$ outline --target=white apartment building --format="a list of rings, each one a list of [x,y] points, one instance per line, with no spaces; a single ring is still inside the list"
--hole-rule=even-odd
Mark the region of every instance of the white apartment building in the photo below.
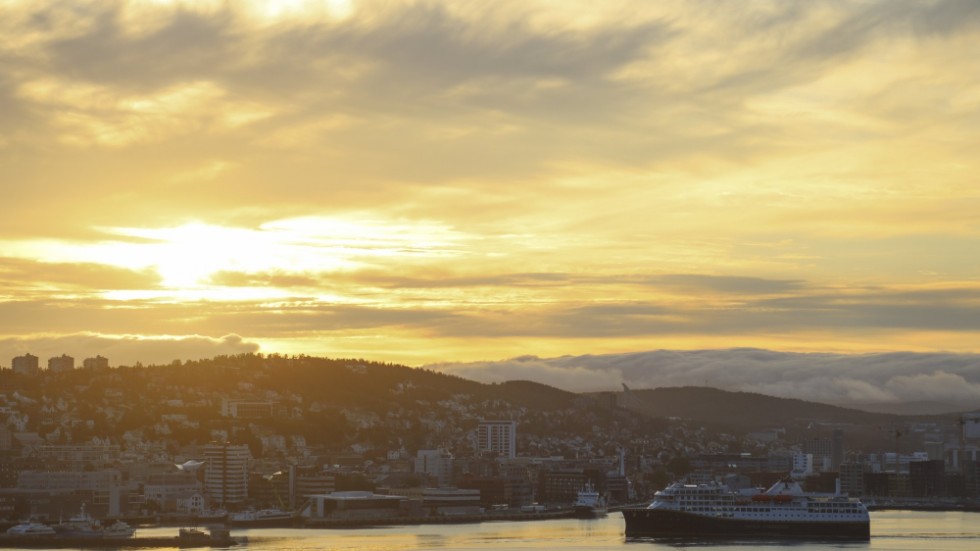
[[[213,442],[203,447],[205,466],[204,485],[207,496],[211,503],[223,506],[246,502],[248,495],[248,463],[251,458],[250,451],[246,445],[235,445],[227,443],[217,443]]]
[[[481,420],[478,427],[477,443],[478,453],[493,453],[499,457],[512,459],[516,457],[516,421],[508,420]]]

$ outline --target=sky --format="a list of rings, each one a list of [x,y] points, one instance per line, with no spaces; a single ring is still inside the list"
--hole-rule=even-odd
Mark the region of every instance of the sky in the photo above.
[[[980,347],[980,154],[980,3],[971,0],[554,2],[170,1],[0,1],[0,366],[22,353],[108,357],[111,364],[156,363],[244,352],[303,354],[465,368],[520,357],[604,356],[659,350],[696,351],[753,348],[792,354],[878,355],[899,352],[973,360]],[[917,374],[936,377],[939,367],[923,359]]]

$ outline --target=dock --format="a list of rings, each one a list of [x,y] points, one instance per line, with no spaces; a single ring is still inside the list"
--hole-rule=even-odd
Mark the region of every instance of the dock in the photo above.
[[[495,521],[525,521],[548,520],[570,518],[574,515],[574,511],[570,509],[539,512],[500,512],[476,514],[447,515],[405,516],[373,517],[304,518],[304,526],[308,528],[353,528],[379,526],[412,525],[429,524],[454,524],[477,523]]]
[[[57,536],[16,536],[0,535],[0,548],[57,549],[127,549],[150,548],[184,548],[227,547],[238,545],[240,541],[230,537],[216,537],[208,536],[189,538],[178,536],[136,536],[129,538],[65,537]]]

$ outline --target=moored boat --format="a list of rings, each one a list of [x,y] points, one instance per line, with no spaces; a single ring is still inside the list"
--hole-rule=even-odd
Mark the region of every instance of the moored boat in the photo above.
[[[249,510],[228,514],[227,521],[230,525],[240,527],[276,527],[291,526],[296,519],[296,515],[292,512],[279,509],[269,509],[253,510]]]
[[[20,523],[11,527],[6,530],[6,535],[10,536],[27,537],[42,537],[53,536],[57,533],[49,526],[31,519],[23,521]]]
[[[587,483],[577,494],[577,498],[573,506],[575,516],[579,518],[597,518],[607,515],[607,504],[605,498],[591,483]]]
[[[52,527],[58,536],[76,538],[99,538],[103,537],[103,528],[100,522],[85,512],[85,504],[83,503],[78,514],[71,517],[66,521],[60,522]]]
[[[103,527],[103,537],[111,539],[121,539],[130,538],[135,535],[135,529],[125,522],[117,519],[113,524]]]
[[[222,523],[226,521],[228,517],[228,512],[224,509],[206,509],[199,512],[194,515],[194,520],[199,523]]]

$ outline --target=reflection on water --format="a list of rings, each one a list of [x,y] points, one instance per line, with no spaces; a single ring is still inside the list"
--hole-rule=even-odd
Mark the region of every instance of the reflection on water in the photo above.
[[[447,545],[447,539],[443,534],[433,533],[428,533],[424,534],[418,534],[416,538],[419,549],[430,549],[446,547]]]
[[[363,530],[343,530],[291,531],[285,540],[262,542],[256,541],[255,536],[268,535],[268,531],[246,531],[250,537],[249,550],[284,549],[311,549],[405,551],[436,549],[503,551],[541,549],[565,549],[587,551],[626,549],[630,551],[653,551],[710,547],[714,551],[734,550],[743,551],[752,548],[782,548],[804,551],[844,549],[875,551],[932,549],[947,551],[974,551],[980,547],[980,513],[946,513],[880,511],[872,513],[872,539],[868,542],[834,541],[765,541],[689,540],[673,541],[625,538],[623,517],[615,512],[604,519],[588,520],[567,519],[533,522],[491,522],[480,524],[411,526],[397,526]]]
[[[629,551],[654,551],[711,547],[712,551],[785,548],[797,551],[811,551],[837,549],[869,551],[908,551],[925,549],[943,551],[974,551],[980,548],[980,513],[951,512],[947,513],[878,511],[872,513],[872,539],[868,542],[857,542],[673,540],[625,539],[624,522],[620,514],[614,512],[604,519],[588,520],[569,519],[529,522],[490,522],[478,524],[395,526],[366,529],[266,529],[232,530],[233,537],[248,539],[246,545],[235,547],[234,551],[311,550],[352,551],[414,551],[444,549],[471,551],[506,551],[552,549],[587,551],[622,549]],[[176,527],[139,529],[136,535],[149,536],[176,535]]]

